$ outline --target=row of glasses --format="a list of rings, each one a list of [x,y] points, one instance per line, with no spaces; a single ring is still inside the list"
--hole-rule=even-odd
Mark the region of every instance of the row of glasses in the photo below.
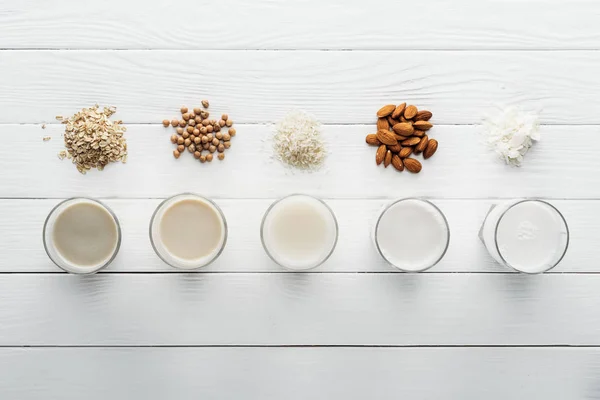
[[[484,220],[478,236],[492,258],[501,265],[523,273],[543,273],[555,267],[565,255],[569,244],[569,230],[564,216],[551,204],[539,199],[519,199],[492,205]],[[117,216],[110,208],[98,200],[87,198],[72,198],[59,203],[49,214],[43,227],[43,243],[48,256],[57,266],[70,273],[85,274],[94,273],[106,267],[114,260],[121,246],[121,229]],[[332,255],[338,240],[338,224],[333,210],[322,200],[306,194],[294,194],[275,201],[265,212],[260,229],[261,242],[267,255],[278,265],[291,270],[308,270],[323,264]],[[225,248],[228,232],[225,216],[216,203],[204,197],[191,193],[184,193],[168,198],[157,207],[150,221],[149,234],[152,247],[159,258],[172,267],[188,270],[200,268],[213,263]],[[385,207],[378,216],[371,235],[376,249],[386,262],[405,272],[422,272],[441,262],[450,244],[450,227],[442,211],[431,201],[421,198],[405,198],[393,202]],[[114,223],[115,233],[114,245],[102,260],[92,265],[82,265],[72,260],[56,243],[56,230],[62,214],[72,206],[88,204],[103,208]],[[210,253],[197,259],[187,259],[171,251],[160,234],[165,214],[175,203],[191,200],[200,202],[213,211],[212,215],[219,220],[219,237]],[[96,238],[99,231],[92,222],[78,227],[75,233],[87,245],[81,251],[94,251],[96,239],[85,242],[85,237]],[[190,243],[207,238],[190,237]]]

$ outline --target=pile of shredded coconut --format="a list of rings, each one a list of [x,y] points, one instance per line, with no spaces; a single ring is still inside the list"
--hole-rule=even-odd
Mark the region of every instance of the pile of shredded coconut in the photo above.
[[[516,108],[512,107],[500,111],[498,114],[485,118],[482,127],[488,144],[495,153],[507,164],[513,166],[520,166],[523,161],[525,155],[534,142],[540,140],[539,125],[539,117],[537,114],[527,113]]]
[[[326,149],[321,133],[320,124],[316,119],[301,111],[292,111],[285,116],[276,126],[276,130],[273,139],[273,147],[276,158],[285,164],[299,169],[313,171],[319,169],[323,164],[326,157]]]

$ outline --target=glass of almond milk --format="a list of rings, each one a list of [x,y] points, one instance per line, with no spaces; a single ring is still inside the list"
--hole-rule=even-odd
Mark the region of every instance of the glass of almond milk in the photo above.
[[[83,274],[89,274],[94,273],[109,265],[114,259],[119,251],[121,240],[121,229],[116,215],[105,205],[99,201],[87,198],[71,198],[60,203],[51,210],[45,222],[43,229],[43,239],[45,250],[49,257],[57,266],[70,273]]]
[[[263,218],[261,226],[261,238],[263,246],[268,256],[276,263],[285,268],[293,270],[306,270],[314,268],[322,264],[330,257],[334,250],[338,239],[338,225],[334,214],[327,204],[320,199],[305,194],[293,194],[278,200],[269,207]]]
[[[485,219],[479,235],[491,256],[500,264],[520,272],[531,274],[542,273],[554,268],[562,259],[566,253],[569,242],[569,231],[565,218],[555,207],[545,201],[533,199],[520,199],[506,202],[492,206]]]
[[[450,237],[449,227],[446,218],[440,209],[428,200],[417,198],[404,198],[396,201],[386,207],[381,213],[375,225],[373,236],[376,248],[382,257],[391,265],[405,272],[419,272],[427,270],[437,264],[444,256],[448,248]]]
[[[162,202],[155,211],[150,222],[150,227],[149,231],[151,243],[157,255],[166,263],[173,267],[190,270],[206,266],[216,260],[224,249],[227,239],[227,226],[225,218],[221,210],[213,201],[193,193],[182,193],[169,198]]]

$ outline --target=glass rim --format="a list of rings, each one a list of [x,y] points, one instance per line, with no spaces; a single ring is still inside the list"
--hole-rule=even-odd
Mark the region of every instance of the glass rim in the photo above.
[[[533,275],[544,273],[549,271],[556,267],[563,259],[569,247],[570,241],[570,231],[566,220],[561,212],[554,206],[545,200],[537,199],[522,199],[509,206],[508,208],[501,213],[494,228],[494,239],[496,251],[497,251],[499,256],[505,265],[517,272]],[[564,224],[567,235],[566,241],[563,252],[556,262],[549,267],[537,272],[524,271],[515,267],[508,262],[502,254],[498,241],[498,231],[500,223],[505,216],[507,212],[511,210],[516,206],[527,202],[534,202],[541,203],[548,206],[557,213]]]
[[[261,243],[266,253],[271,260],[284,269],[291,271],[306,271],[314,269],[325,263],[331,256],[336,248],[339,236],[339,227],[337,219],[331,207],[322,199],[308,194],[300,193],[292,193],[276,200],[268,207],[263,216],[260,227],[260,233]],[[325,257],[319,262],[309,267],[303,268],[293,268],[278,261],[271,253],[267,247],[264,236],[264,229],[266,220],[271,211],[277,204],[286,199],[292,197],[296,197],[298,196],[302,196],[311,198],[317,201],[327,209],[333,219],[335,230],[335,237],[330,249]]]
[[[444,257],[448,250],[449,246],[451,233],[447,219],[445,215],[441,210],[441,209],[428,199],[419,197],[406,197],[394,201],[386,206],[379,214],[375,227],[374,238],[376,248],[381,257],[389,264],[398,269],[404,272],[411,273],[417,273],[426,271],[438,264]],[[443,251],[436,261],[430,265],[424,268],[416,270],[407,270],[400,267],[391,262],[384,254],[379,244],[378,233],[378,228],[382,218],[390,208],[401,202],[409,200],[414,200],[426,203],[434,208],[436,211],[442,218],[445,225],[447,236],[446,242]]]
[[[118,218],[111,208],[99,200],[92,198],[79,196],[81,197],[71,197],[64,200],[55,205],[48,214],[43,225],[43,243],[45,252],[51,261],[62,270],[68,273],[83,275],[88,275],[93,274],[107,267],[116,257],[120,249],[122,238],[121,226]],[[46,235],[49,222],[51,218],[59,208],[67,203],[76,201],[77,200],[86,200],[97,204],[104,208],[114,220],[117,230],[117,242],[111,257],[103,264],[87,271],[77,271],[66,268],[53,258],[49,250],[49,248]]]
[[[149,223],[149,236],[152,248],[157,256],[164,262],[171,267],[183,270],[196,270],[208,266],[218,259],[218,258],[222,253],[226,245],[228,238],[228,227],[226,218],[220,207],[212,200],[196,193],[190,192],[184,192],[182,193],[176,194],[169,197],[160,202],[154,210]],[[165,259],[158,249],[154,240],[152,231],[155,220],[158,213],[165,205],[167,203],[179,197],[183,197],[185,196],[195,197],[204,201],[211,205],[217,212],[223,223],[223,239],[219,251],[215,253],[213,257],[209,260],[201,265],[197,265],[189,267],[174,264],[174,263]]]

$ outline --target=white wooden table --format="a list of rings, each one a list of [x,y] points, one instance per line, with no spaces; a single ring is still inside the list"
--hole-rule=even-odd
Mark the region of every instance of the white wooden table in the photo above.
[[[600,81],[600,3],[594,0],[496,1],[460,0],[387,1],[167,0],[148,1],[0,0],[0,399],[489,399],[600,399]],[[571,246],[564,260],[552,273],[538,276],[517,275],[493,263],[476,236],[488,207],[498,199],[523,196],[547,198],[563,212],[571,228]],[[83,278],[62,273],[45,256],[40,235],[45,216],[60,199],[80,195],[102,198],[119,216],[124,238],[119,256],[106,272]],[[197,273],[181,273],[166,266],[153,254],[147,234],[149,217],[161,198],[190,190],[214,198],[226,215],[231,230],[226,250],[215,264]],[[295,191],[323,197],[336,213],[341,230],[337,250],[327,263],[310,273],[286,273],[269,260],[260,245],[259,226],[262,214],[273,200]],[[400,274],[377,256],[369,236],[378,210],[394,198],[427,195],[446,213],[451,229],[450,251],[439,265],[424,274]],[[373,131],[375,111],[384,104],[405,101],[433,111],[440,148],[418,176],[374,167],[374,150],[364,144],[364,135]],[[128,124],[129,162],[83,176],[67,161],[58,161],[62,127],[53,118],[97,103],[119,107],[116,116]],[[213,112],[231,114],[239,131],[224,163],[201,165],[188,156],[174,161],[162,119],[176,116],[180,105],[197,106],[206,97]],[[326,170],[313,174],[291,174],[270,159],[266,139],[273,123],[292,108],[304,109],[320,118],[331,151]],[[541,112],[543,141],[532,150],[521,170],[501,165],[482,146],[475,124],[495,105],[517,104]]]

